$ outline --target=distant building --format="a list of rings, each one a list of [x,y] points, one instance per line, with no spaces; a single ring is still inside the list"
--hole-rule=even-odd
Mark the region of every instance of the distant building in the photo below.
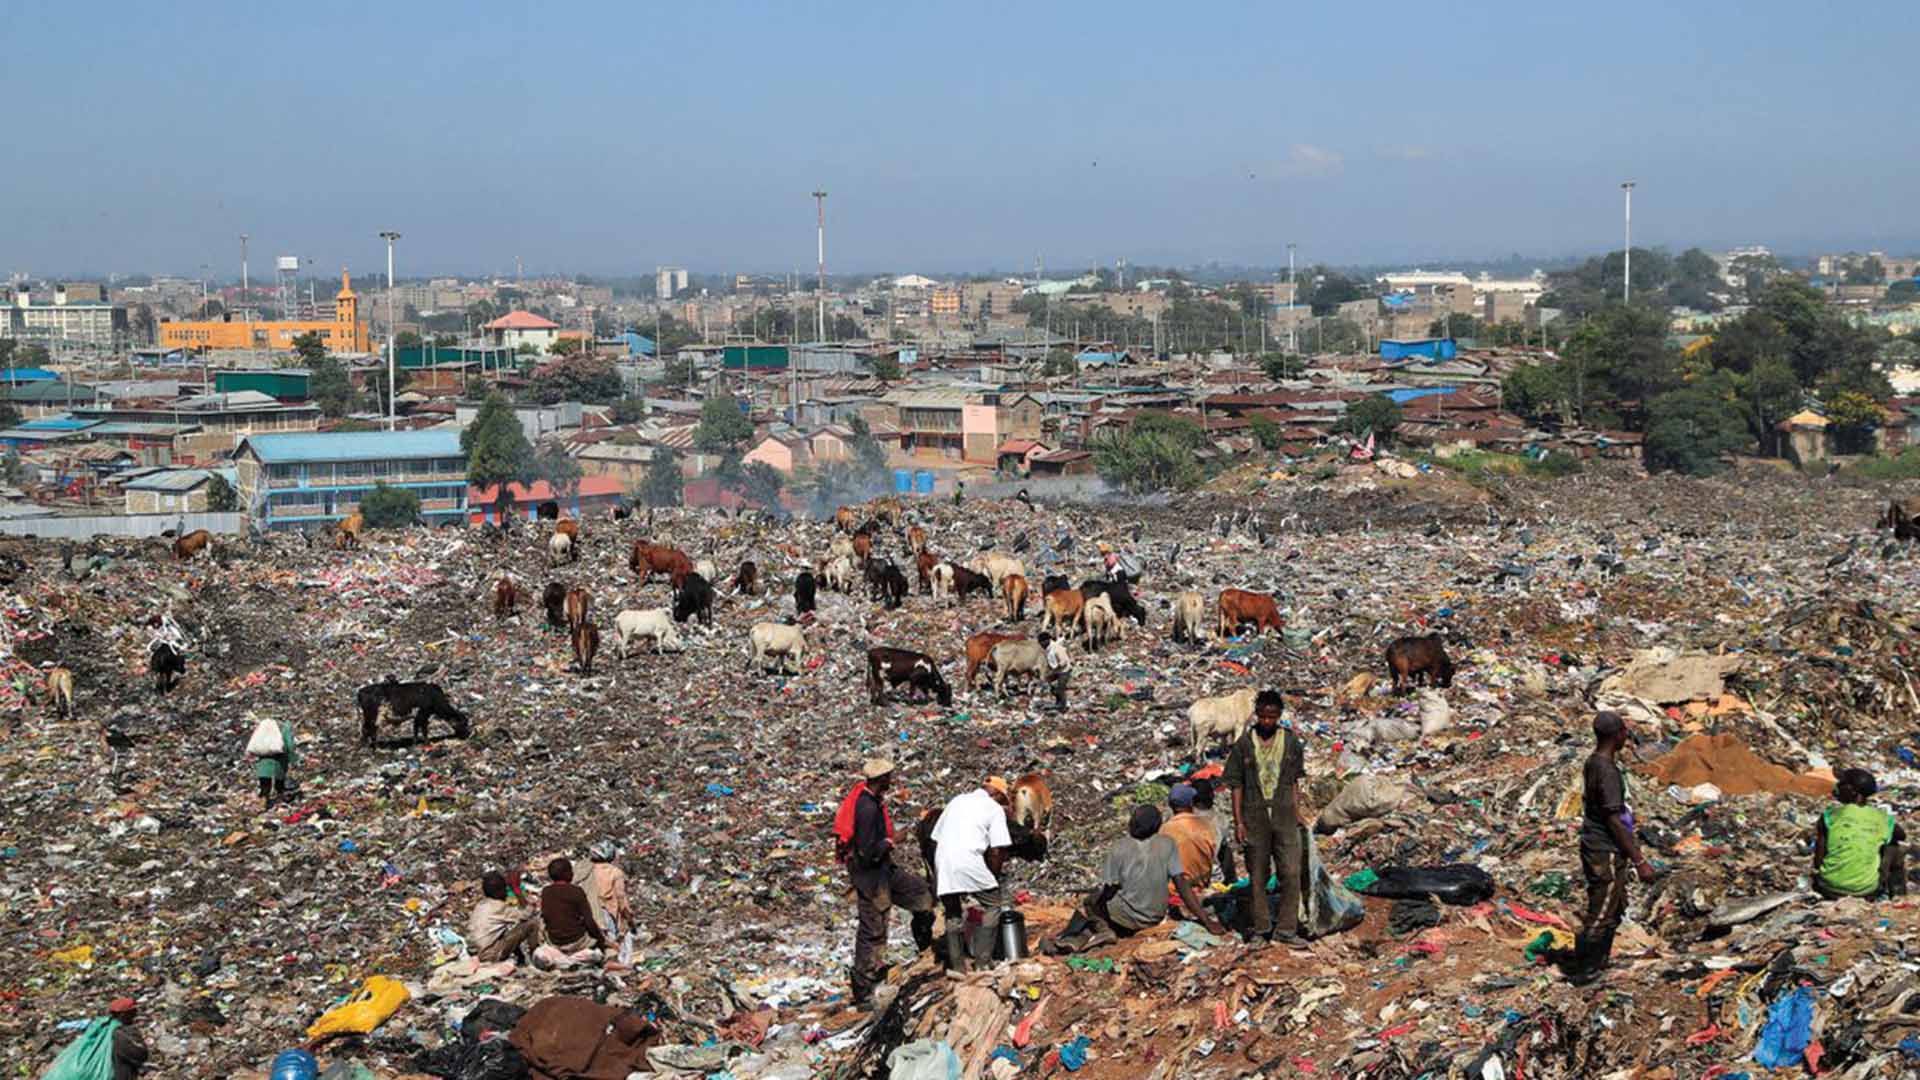
[[[218,473],[231,485],[236,485],[236,471],[232,469],[179,469],[157,468],[123,481],[120,486],[125,496],[125,510],[126,514],[183,513],[208,512],[208,495],[212,479]]]
[[[333,320],[258,320],[236,319],[231,313],[218,320],[162,321],[158,328],[158,345],[167,349],[183,349],[198,352],[229,349],[253,349],[292,350],[294,339],[308,333],[317,334],[330,352],[364,353],[370,349],[367,324],[359,319],[358,296],[352,289],[348,273],[343,270]]]
[[[56,287],[51,298],[36,299],[24,286],[14,293],[9,305],[0,311],[0,337],[51,345],[68,344],[99,348],[112,348],[121,340],[128,326],[125,308],[100,300],[97,285],[92,291],[93,299],[78,299],[64,285]]]
[[[689,287],[689,273],[684,268],[672,267],[657,267],[656,272],[656,297],[661,300],[671,299]]]
[[[516,484],[508,484],[507,512],[531,520],[537,516],[537,508],[542,503],[555,500],[566,515],[583,517],[604,516],[605,511],[623,501],[627,487],[619,478],[603,475],[583,475],[575,494],[564,497],[556,494],[546,481],[537,481],[529,487]],[[467,504],[474,524],[498,519],[499,486],[486,487],[468,487]]]
[[[515,310],[482,326],[495,345],[515,350],[524,345],[530,345],[544,353],[559,338],[559,324],[522,310]]]
[[[242,507],[266,530],[316,529],[354,513],[361,499],[379,482],[408,489],[420,496],[422,517],[429,525],[462,520],[466,514],[467,460],[460,447],[460,432],[452,427],[413,431],[252,435],[243,439],[233,454]]]

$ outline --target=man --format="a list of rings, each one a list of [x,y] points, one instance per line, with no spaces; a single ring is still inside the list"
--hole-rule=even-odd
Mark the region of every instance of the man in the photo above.
[[[1203,894],[1211,882],[1214,867],[1226,850],[1212,820],[1202,817],[1196,809],[1199,792],[1197,785],[1182,782],[1173,786],[1168,799],[1171,814],[1160,828],[1160,834],[1173,842],[1187,880],[1195,892]],[[1177,897],[1184,912],[1191,913],[1195,910],[1187,906],[1185,900]],[[1225,860],[1229,865],[1231,858],[1229,854]]]
[[[482,878],[483,898],[475,907],[469,919],[468,950],[481,963],[496,963],[521,956],[523,946],[531,947],[539,944],[542,920],[538,913],[531,913],[509,900],[509,886],[504,874],[489,870]]]
[[[546,939],[562,952],[571,956],[595,947],[605,951],[608,947],[607,938],[595,919],[587,894],[577,885],[573,884],[573,870],[570,861],[558,857],[548,864],[549,883],[540,893],[540,911]]]
[[[894,828],[882,797],[890,789],[894,768],[892,761],[876,758],[863,763],[863,780],[855,785],[843,801],[834,821],[837,845],[856,896],[857,920],[851,982],[853,1007],[864,1010],[870,1007],[873,988],[886,977],[886,965],[881,961],[885,951],[891,907],[897,904],[911,913],[911,930],[917,950],[931,947],[934,917],[931,891],[924,878],[900,868],[893,861]]]
[[[590,848],[591,865],[583,887],[603,926],[612,937],[633,929],[632,910],[627,887],[627,875],[615,862],[620,851],[612,840],[602,840]]]
[[[1222,777],[1231,793],[1237,843],[1246,848],[1251,890],[1251,936],[1303,948],[1308,943],[1299,935],[1302,865],[1301,817],[1297,789],[1304,774],[1304,749],[1301,738],[1280,728],[1285,704],[1278,690],[1264,689],[1256,696],[1254,724],[1232,747]],[[1266,885],[1269,874],[1278,874],[1280,927],[1273,926]]]
[[[1625,781],[1616,758],[1632,737],[1625,715],[1610,711],[1598,713],[1593,724],[1596,747],[1584,766],[1583,821],[1580,833],[1580,853],[1588,900],[1586,916],[1571,957],[1563,962],[1570,982],[1584,986],[1600,978],[1609,963],[1613,940],[1626,909],[1629,867],[1644,883],[1653,879],[1653,868],[1638,848],[1632,815],[1626,803]]]
[[[149,1052],[137,1027],[138,1007],[134,999],[122,997],[110,1002],[108,1009],[109,1018],[117,1022],[113,1035],[111,1056],[114,1080],[135,1080],[148,1062]]]
[[[1237,878],[1233,839],[1234,829],[1229,815],[1217,813],[1215,807],[1216,789],[1213,780],[1201,778],[1188,781],[1195,789],[1193,816],[1207,823],[1212,829],[1216,837],[1217,857],[1222,882],[1234,882]]]
[[[1169,910],[1169,885],[1184,907],[1216,935],[1225,935],[1225,927],[1203,905],[1186,873],[1176,841],[1161,832],[1162,818],[1157,808],[1145,805],[1134,808],[1128,823],[1128,836],[1120,839],[1110,848],[1102,870],[1101,887],[1090,894],[1079,912],[1050,948],[1055,953],[1075,952],[1107,945],[1159,924]]]
[[[935,881],[945,918],[945,941],[949,964],[957,970],[968,970],[967,955],[977,964],[991,964],[999,915],[1009,907],[1008,895],[999,878],[1012,843],[1007,821],[1009,786],[1005,778],[990,777],[985,786],[955,797],[945,806],[933,831]],[[964,911],[969,904],[982,910],[982,920],[968,948],[963,928]]]
[[[1816,824],[1813,887],[1822,896],[1832,900],[1847,897],[1898,897],[1907,894],[1904,849],[1906,835],[1889,811],[1867,805],[1867,799],[1877,793],[1877,779],[1865,769],[1851,768],[1840,771],[1833,794],[1839,805],[1827,809]]]

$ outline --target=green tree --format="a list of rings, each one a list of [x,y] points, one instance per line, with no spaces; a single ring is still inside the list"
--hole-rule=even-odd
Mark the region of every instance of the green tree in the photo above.
[[[359,395],[352,384],[344,365],[336,358],[323,352],[318,358],[305,363],[309,370],[309,397],[327,418],[336,419],[347,415],[357,407]]]
[[[388,369],[383,365],[377,365],[368,375],[368,392],[369,404],[384,415],[391,405],[388,388]],[[413,373],[408,369],[395,366],[395,370],[398,380],[399,392],[404,392],[413,378]]]
[[[9,487],[18,488],[25,482],[26,472],[22,458],[16,447],[9,447],[0,461],[0,475]]]
[[[14,367],[31,368],[43,367],[51,362],[51,354],[46,346],[38,344],[27,344],[16,348],[13,363]]]
[[[1351,403],[1332,430],[1360,437],[1371,430],[1379,444],[1386,445],[1392,442],[1402,418],[1402,410],[1396,402],[1384,396],[1373,395]]]
[[[618,371],[612,360],[588,356],[572,356],[551,360],[536,368],[530,381],[532,399],[541,404],[553,404],[564,401],[576,401],[588,404],[603,404],[619,399],[624,391]]]
[[[645,406],[644,399],[635,397],[624,397],[612,403],[611,416],[616,424],[630,424],[638,422],[645,414]]]
[[[1502,382],[1502,402],[1508,410],[1535,424],[1557,423],[1565,418],[1570,390],[1565,367],[1558,363],[1522,364],[1515,367]]]
[[[18,343],[12,338],[0,338],[0,369],[11,368],[14,362],[14,355]]]
[[[1591,403],[1602,398],[1645,401],[1676,384],[1678,375],[1677,354],[1667,343],[1667,321],[1663,312],[1647,307],[1610,304],[1582,320],[1565,347],[1571,403],[1582,419]]]
[[[1912,279],[1899,279],[1888,286],[1885,296],[1886,303],[1900,305],[1910,305],[1920,300],[1920,283]]]
[[[779,508],[779,496],[786,478],[779,470],[764,462],[756,461],[745,463],[731,479],[729,486],[747,501],[766,509]]]
[[[703,402],[700,420],[694,435],[695,446],[704,453],[732,453],[754,434],[754,426],[735,398],[729,395],[720,395]]]
[[[902,378],[902,370],[896,353],[883,353],[874,357],[871,366],[872,373],[876,378],[886,381],[896,381]]]
[[[1870,452],[1873,447],[1875,430],[1884,422],[1883,408],[1872,396],[1856,391],[1846,391],[1834,395],[1826,403],[1826,413],[1838,450],[1843,453],[1855,454]]]
[[[1255,414],[1250,419],[1250,432],[1262,448],[1269,451],[1278,450],[1282,441],[1282,430],[1279,424],[1265,414]]]
[[[560,444],[554,443],[539,448],[535,458],[535,470],[538,478],[546,482],[558,501],[573,503],[583,477],[583,471],[577,460],[566,452]]]
[[[693,359],[684,355],[677,355],[664,363],[662,382],[669,387],[686,387],[692,384],[696,377],[696,368]]]
[[[1870,257],[1852,262],[1847,268],[1842,281],[1847,285],[1877,285],[1885,280],[1886,274],[1884,265],[1878,257]]]
[[[1126,433],[1110,433],[1099,438],[1095,445],[1095,465],[1100,476],[1110,485],[1135,494],[1188,490],[1198,486],[1206,475],[1191,446],[1167,430],[1140,430],[1136,422],[1135,429]]]
[[[1777,425],[1801,409],[1806,396],[1791,368],[1784,359],[1770,357],[1762,360],[1746,374],[1735,376],[1741,397],[1746,407],[1751,435],[1763,449],[1771,450],[1777,442]]]
[[[1270,352],[1261,357],[1260,362],[1263,370],[1267,377],[1276,381],[1286,381],[1300,377],[1305,371],[1307,360],[1303,356],[1281,352]]]
[[[318,332],[308,331],[294,337],[291,344],[296,359],[299,366],[311,368],[328,358],[328,354],[324,339]]]
[[[378,529],[405,528],[418,522],[421,504],[419,496],[413,490],[391,486],[382,481],[376,483],[372,490],[360,500],[359,510],[368,526]]]
[[[1482,322],[1474,316],[1456,314],[1450,317],[1443,316],[1432,320],[1428,327],[1428,336],[1433,337],[1453,337],[1457,339],[1479,340],[1483,337],[1484,329]]]
[[[11,402],[0,402],[0,428],[9,428],[16,427],[23,422],[24,418],[19,408]]]
[[[548,348],[548,353],[553,356],[560,357],[569,357],[579,355],[584,350],[584,343],[580,338],[574,337],[555,338]]]
[[[1718,262],[1710,255],[1698,248],[1689,248],[1674,261],[1672,279],[1668,286],[1666,298],[1669,304],[1683,306],[1699,311],[1710,312],[1719,310],[1722,305],[1716,294],[1725,291],[1725,286]]]
[[[538,477],[535,453],[514,410],[496,390],[489,394],[475,415],[474,421],[461,432],[461,451],[468,459],[468,483],[484,489],[501,485],[500,497],[495,501],[496,515],[503,513],[509,501],[503,485],[512,484],[531,485]]]
[[[1042,377],[1049,378],[1072,376],[1077,370],[1077,364],[1071,351],[1063,348],[1051,349],[1044,358],[1042,366]]]
[[[210,512],[221,513],[238,511],[240,501],[238,491],[218,472],[213,472],[209,479],[207,493],[207,507]]]
[[[677,506],[681,504],[684,485],[678,453],[669,448],[657,445],[653,448],[642,485],[641,498],[646,505],[653,507]]]
[[[397,350],[416,349],[420,348],[424,343],[423,339],[418,332],[411,330],[399,331],[395,336],[395,346]]]
[[[888,471],[889,452],[872,433],[869,425],[864,418],[855,415],[847,422],[853,436],[851,443],[856,478],[862,484],[871,484],[883,481]]]
[[[1196,418],[1160,410],[1146,410],[1136,415],[1129,427],[1128,434],[1144,436],[1153,435],[1166,437],[1190,451],[1203,447],[1208,441],[1205,429]]]
[[[524,356],[529,357],[538,356],[540,352],[539,347],[529,342],[524,342],[516,347],[515,352],[516,356]]]
[[[1723,392],[1718,380],[1709,380],[1659,394],[1648,403],[1648,420],[1644,444],[1645,463],[1650,471],[1674,471],[1692,475],[1707,475],[1721,470],[1726,456],[1748,445],[1748,429],[1739,407]]]

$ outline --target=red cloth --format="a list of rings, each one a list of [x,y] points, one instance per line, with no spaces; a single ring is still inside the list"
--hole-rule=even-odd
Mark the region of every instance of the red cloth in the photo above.
[[[834,831],[838,843],[844,847],[853,843],[857,802],[861,795],[867,791],[866,781],[862,780],[854,786],[840,804],[835,816]],[[885,823],[887,838],[890,842],[894,839],[894,832],[890,814],[885,807],[884,800],[880,800],[883,819]]]

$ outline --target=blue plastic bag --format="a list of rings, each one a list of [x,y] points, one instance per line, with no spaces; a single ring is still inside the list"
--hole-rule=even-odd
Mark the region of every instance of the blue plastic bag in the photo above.
[[[1798,1066],[1810,1042],[1814,1008],[1813,990],[1801,987],[1773,1002],[1752,1057],[1755,1061],[1770,1068]]]
[[[80,1035],[60,1053],[42,1076],[42,1080],[111,1080],[114,1074],[112,1058],[113,1035],[120,1023],[107,1016],[90,1021]]]

